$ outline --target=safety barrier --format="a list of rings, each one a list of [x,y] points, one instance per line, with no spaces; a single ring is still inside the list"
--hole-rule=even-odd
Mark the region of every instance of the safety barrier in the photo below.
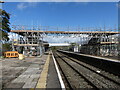
[[[16,51],[8,51],[4,53],[4,56],[7,57],[18,57],[19,55],[20,54]]]

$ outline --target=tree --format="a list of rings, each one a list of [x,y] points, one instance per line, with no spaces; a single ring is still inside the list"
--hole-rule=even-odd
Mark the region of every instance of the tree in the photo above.
[[[8,33],[8,31],[9,33],[11,29],[10,28],[9,24],[10,24],[9,20],[10,18],[10,14],[8,13],[4,10],[0,9],[0,43],[1,45],[0,46],[3,46],[1,47],[0,48],[0,52],[1,50],[0,55],[4,53],[2,52],[9,50],[10,48],[10,44],[6,42],[9,40]]]
[[[9,23],[10,16],[11,15],[4,10],[0,9],[0,30],[2,34],[2,36],[0,38],[1,41],[8,41],[9,40],[8,36],[8,32],[10,32],[10,30],[11,30],[9,26],[10,22]]]

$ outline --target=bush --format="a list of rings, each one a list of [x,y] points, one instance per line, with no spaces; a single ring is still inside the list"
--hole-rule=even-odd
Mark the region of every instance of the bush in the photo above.
[[[1,45],[3,46],[0,48],[0,56],[3,56],[4,54],[4,52],[9,51],[11,51],[12,50],[11,45],[10,43],[6,43]]]

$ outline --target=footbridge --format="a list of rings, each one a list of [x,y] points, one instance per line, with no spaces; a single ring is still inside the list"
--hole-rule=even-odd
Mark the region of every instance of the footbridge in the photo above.
[[[14,38],[13,41],[13,48],[16,49],[19,47],[23,47],[26,52],[28,51],[32,51],[36,50],[37,53],[40,54],[39,52],[43,52],[45,47],[60,46],[71,46],[71,47],[67,49],[74,50],[76,50],[72,48],[78,48],[79,52],[86,54],[101,56],[118,56],[119,52],[119,47],[118,47],[120,42],[119,42],[118,38],[120,34],[117,29],[112,29],[98,28],[100,29],[94,28],[96,29],[91,28],[87,29],[79,28],[78,29],[72,28],[65,28],[67,29],[59,28],[42,27],[38,28],[37,27],[31,28],[27,28],[20,26],[22,27],[18,26],[20,27],[14,27],[11,31],[11,33],[13,33],[17,35],[17,37],[16,38],[14,34],[12,37]],[[75,45],[72,45],[71,44],[71,43],[75,43]],[[31,50],[32,47],[34,47],[34,50]],[[53,41],[55,40],[56,42]],[[48,39],[45,39],[46,38]],[[47,40],[49,41],[46,41]]]

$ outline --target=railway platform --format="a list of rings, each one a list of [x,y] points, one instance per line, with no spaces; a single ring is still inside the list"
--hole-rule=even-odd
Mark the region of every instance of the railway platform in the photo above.
[[[47,53],[43,55],[41,56],[43,57],[32,57],[26,58],[23,60],[18,60],[18,58],[8,58],[0,60],[0,61],[2,64],[2,88],[5,89],[14,89],[18,88],[16,89],[35,88],[61,88],[58,75],[54,64],[53,58],[51,53]]]

